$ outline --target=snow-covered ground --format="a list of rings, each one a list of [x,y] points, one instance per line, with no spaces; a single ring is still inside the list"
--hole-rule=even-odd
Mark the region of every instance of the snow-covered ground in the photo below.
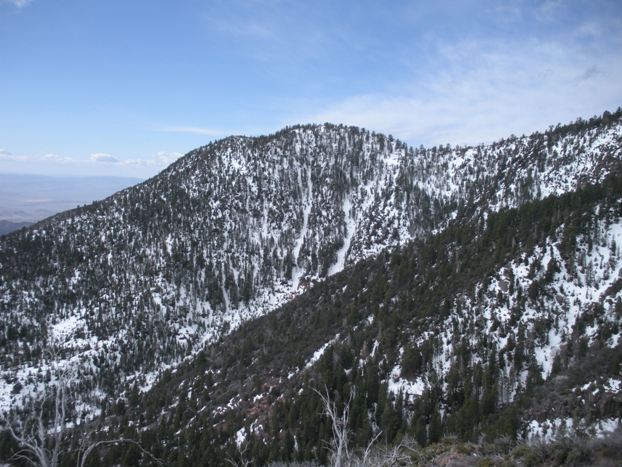
[[[29,345],[44,346],[45,331],[64,352],[58,362],[74,365],[82,380],[95,384],[100,361],[105,361],[119,382],[136,382],[142,391],[149,389],[162,369],[170,368],[243,323],[274,310],[317,282],[353,263],[441,228],[457,215],[453,206],[474,192],[496,210],[550,194],[560,194],[574,189],[586,177],[601,181],[608,170],[595,171],[603,154],[621,159],[621,124],[605,129],[594,128],[566,136],[545,150],[544,164],[521,164],[536,150],[528,136],[488,146],[412,150],[386,137],[335,126],[296,127],[261,144],[250,138],[230,138],[193,152],[151,181],[121,193],[88,211],[80,211],[30,231],[30,241],[63,241],[84,259],[75,267],[65,267],[61,253],[51,256],[49,277],[0,282],[0,305],[5,321],[34,330],[34,341],[15,338],[0,365],[0,410],[15,407],[41,390],[40,360],[11,359]],[[552,287],[565,298],[568,311],[559,316],[551,309],[559,324],[534,350],[546,378],[558,347],[585,305],[598,300],[618,264],[605,243],[584,254],[591,269],[576,280],[568,277],[563,267]],[[498,291],[508,267],[525,290],[533,280],[527,271],[536,258],[544,264],[560,256],[553,241],[532,256],[499,271],[484,293],[493,297]],[[481,313],[489,321],[509,322],[512,300],[506,305],[491,302]],[[453,324],[446,323],[442,356],[437,361],[441,375],[449,369]],[[423,382],[408,386],[395,367],[390,388],[405,388],[415,394]],[[528,327],[542,312],[533,308],[520,319]],[[607,241],[622,245],[619,232],[606,227]],[[533,180],[522,199],[516,193],[524,181]],[[467,307],[464,322],[481,312]],[[47,328],[43,331],[40,314],[45,307]],[[493,333],[499,346],[505,345],[507,338]],[[145,211],[158,219],[143,219]],[[238,299],[246,289],[249,300]],[[55,301],[50,307],[46,301],[53,296]],[[119,370],[122,360],[129,369]],[[515,175],[506,181],[506,171]]]

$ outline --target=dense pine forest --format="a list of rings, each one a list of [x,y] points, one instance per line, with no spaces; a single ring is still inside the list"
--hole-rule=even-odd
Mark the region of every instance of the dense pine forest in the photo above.
[[[236,432],[241,429],[249,458],[259,465],[279,461],[328,461],[329,450],[321,443],[331,437],[331,420],[323,414],[322,392],[328,391],[340,411],[349,404],[348,425],[351,447],[364,449],[376,434],[380,444],[395,445],[408,436],[421,448],[449,437],[466,442],[494,442],[501,439],[513,445],[528,433],[528,421],[562,417],[587,424],[583,427],[589,435],[589,421],[621,418],[622,408],[618,394],[603,392],[586,403],[576,395],[591,392],[593,384],[619,376],[622,354],[611,336],[618,335],[622,301],[616,296],[622,286],[622,280],[616,273],[602,301],[588,306],[569,329],[545,377],[533,349],[559,326],[561,316],[528,316],[531,306],[559,307],[556,288],[584,275],[596,274],[597,266],[580,259],[582,251],[610,245],[599,233],[599,225],[621,225],[622,174],[617,173],[600,186],[591,186],[561,197],[552,197],[469,223],[457,220],[440,234],[355,265],[269,315],[249,323],[199,354],[194,361],[165,376],[146,397],[133,406],[140,407],[129,419],[143,419],[144,426],[158,426],[145,437],[167,452],[173,465],[218,465],[236,457]],[[484,286],[516,259],[528,267],[529,288],[516,277],[505,292],[492,295]],[[486,318],[486,306],[516,299],[511,316]],[[544,264],[538,252],[544,246],[555,245],[561,257]],[[312,366],[314,351],[327,341],[331,343]],[[456,330],[450,342],[442,342],[448,323]],[[121,421],[116,429],[134,431]],[[399,385],[395,386],[395,366],[399,367]],[[598,331],[586,337],[585,330],[591,327]],[[409,391],[423,380],[421,390]]]
[[[83,465],[262,465],[285,463],[360,465],[434,463],[447,454],[527,465],[619,461],[614,437],[622,416],[620,327],[622,295],[622,110],[591,119],[478,147],[411,148],[393,138],[357,128],[331,125],[295,126],[262,138],[231,137],[195,150],[152,179],[92,205],[66,212],[0,239],[1,405],[7,423],[19,426],[44,394],[57,394],[61,384],[68,388],[60,465],[76,465],[80,442],[102,443]],[[0,458],[9,459],[20,448],[6,430],[0,442]],[[41,419],[51,421],[55,413],[49,398]],[[587,441],[566,443],[571,436]]]

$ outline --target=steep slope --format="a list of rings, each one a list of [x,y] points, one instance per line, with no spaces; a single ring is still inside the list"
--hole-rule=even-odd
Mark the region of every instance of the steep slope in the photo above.
[[[219,465],[236,456],[235,444],[248,444],[246,455],[260,465],[277,460],[326,460],[325,442],[330,438],[330,427],[313,388],[327,391],[342,407],[353,387],[350,416],[351,444],[363,447],[377,432],[389,446],[407,434],[423,445],[449,435],[468,440],[508,438],[551,440],[555,435],[581,433],[595,437],[619,428],[622,416],[620,325],[622,318],[622,176],[621,171],[600,186],[591,186],[559,198],[550,198],[479,219],[452,223],[444,232],[355,265],[299,297],[273,313],[245,325],[206,349],[194,360],[167,374],[142,400],[136,394],[127,412],[116,407],[107,413],[113,421],[118,414],[116,429],[125,434],[138,428],[146,442],[156,439],[162,456],[179,465]],[[142,420],[136,428],[127,427],[128,413],[131,420]]]
[[[410,149],[394,139],[356,128],[330,125],[293,127],[264,138],[231,137],[193,151],[153,179],[87,207],[68,212],[0,240],[0,312],[5,326],[0,331],[0,407],[18,407],[21,400],[36,391],[51,365],[76,367],[78,392],[101,400],[121,394],[127,382],[147,390],[161,369],[176,363],[251,318],[259,317],[285,303],[315,283],[357,261],[444,228],[455,216],[472,216],[529,201],[550,193],[561,194],[590,181],[601,181],[622,156],[622,112],[532,135],[472,148]],[[44,352],[53,344],[57,354],[50,360]]]

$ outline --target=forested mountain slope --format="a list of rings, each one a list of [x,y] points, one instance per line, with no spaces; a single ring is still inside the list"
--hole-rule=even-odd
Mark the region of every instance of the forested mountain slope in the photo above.
[[[228,459],[237,459],[236,443],[257,466],[274,461],[327,460],[327,442],[331,437],[331,426],[316,390],[326,391],[342,410],[351,393],[349,425],[350,446],[362,448],[377,434],[381,445],[391,446],[410,435],[421,447],[449,436],[468,441],[552,440],[556,435],[581,433],[593,438],[618,429],[622,415],[621,341],[622,299],[622,174],[619,168],[605,183],[468,221],[459,218],[439,234],[412,242],[399,249],[353,265],[268,315],[248,323],[208,347],[192,361],[167,374],[147,395],[132,394],[128,405],[113,407],[107,414],[121,434],[138,437],[173,465],[225,465]],[[107,458],[110,463],[124,458],[122,452],[111,452]],[[590,465],[590,453],[581,461]]]
[[[485,213],[522,204],[547,195],[566,193],[588,182],[601,182],[622,157],[622,111],[550,129],[546,132],[475,147],[443,147],[413,149],[392,138],[361,129],[327,124],[292,127],[262,138],[230,137],[191,152],[154,178],[95,204],[62,214],[0,239],[0,373],[0,405],[3,410],[20,407],[23,397],[31,397],[49,376],[46,371],[58,365],[76,367],[75,394],[84,399],[89,393],[96,401],[84,410],[97,413],[101,402],[120,395],[129,385],[147,390],[161,369],[174,364],[248,320],[268,313],[346,266],[389,249],[443,230],[453,218],[484,218]],[[51,359],[44,351],[52,346],[57,350]]]

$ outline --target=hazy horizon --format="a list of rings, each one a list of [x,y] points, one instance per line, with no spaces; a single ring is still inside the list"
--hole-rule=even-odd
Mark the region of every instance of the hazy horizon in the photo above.
[[[33,223],[60,212],[103,199],[118,191],[144,181],[134,177],[59,175],[22,174],[9,174],[0,172],[0,219],[15,223],[27,222]]]

